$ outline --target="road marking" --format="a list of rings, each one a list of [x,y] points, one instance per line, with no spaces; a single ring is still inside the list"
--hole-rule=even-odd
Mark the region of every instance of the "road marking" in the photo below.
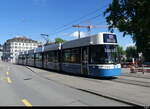
[[[28,100],[24,99],[21,101],[25,104],[24,105],[28,107],[32,107],[32,105]]]
[[[8,83],[12,83],[11,79],[8,77],[7,78]]]
[[[7,72],[6,71],[6,75],[9,75],[11,73]]]

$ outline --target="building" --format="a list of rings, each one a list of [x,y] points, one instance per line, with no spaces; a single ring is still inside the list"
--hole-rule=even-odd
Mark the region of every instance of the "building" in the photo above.
[[[3,47],[0,43],[0,62],[2,60],[3,52]]]
[[[16,37],[8,40],[4,43],[3,48],[3,59],[4,61],[8,61],[12,63],[15,63],[16,57],[18,56],[19,52],[21,52],[33,49],[38,47],[39,45],[39,43],[38,42],[31,39],[27,38],[23,36],[24,37]]]

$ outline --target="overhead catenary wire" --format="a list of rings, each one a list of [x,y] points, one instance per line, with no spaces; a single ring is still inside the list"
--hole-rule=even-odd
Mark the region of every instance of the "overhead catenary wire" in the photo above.
[[[87,17],[96,13],[97,12],[101,12],[99,11],[105,7],[107,6],[103,6],[102,8],[99,8],[87,14],[80,17],[79,18],[72,21],[66,24],[64,24],[64,25],[59,27],[54,30],[56,31],[52,33],[49,35],[53,35],[59,33],[68,29],[71,28],[74,23],[79,21]],[[95,16],[86,20],[79,22],[81,23],[86,21],[89,20],[95,19],[99,17],[100,15],[96,16]],[[71,26],[67,28],[64,28],[68,26]]]
[[[62,28],[67,26],[72,25],[72,23],[76,22],[86,17],[99,11],[101,10],[99,9],[97,9],[87,14],[80,17],[79,18],[72,21],[66,24],[64,24],[64,25],[57,28],[56,27],[56,31]]]
[[[72,29],[72,25],[70,26],[65,28],[50,35],[55,35],[62,32],[66,30]],[[83,21],[82,20],[79,24],[84,22],[88,20],[92,20],[97,18],[101,16],[102,15],[98,15],[93,17],[92,17]]]

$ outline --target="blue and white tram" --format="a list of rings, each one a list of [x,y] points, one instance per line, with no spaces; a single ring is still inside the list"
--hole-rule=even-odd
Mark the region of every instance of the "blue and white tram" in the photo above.
[[[121,75],[121,66],[118,60],[118,56],[117,45],[118,47],[117,39],[116,35],[112,33],[99,33],[99,34],[74,40],[65,42],[66,43],[60,44],[53,44],[42,47],[36,48],[38,49],[28,51],[28,53],[26,53],[26,65],[31,66],[48,69],[70,73],[86,75],[94,76],[99,77],[112,77]],[[22,54],[20,54],[18,60],[19,63],[21,63],[20,59],[22,59]]]
[[[63,59],[62,66],[62,70],[66,72],[77,73],[87,75],[102,77],[108,77],[119,76],[121,73],[121,66],[118,61],[117,50],[117,38],[115,34],[109,33],[99,33],[99,34],[88,37],[83,38],[67,42],[63,44],[62,45],[62,53]]]

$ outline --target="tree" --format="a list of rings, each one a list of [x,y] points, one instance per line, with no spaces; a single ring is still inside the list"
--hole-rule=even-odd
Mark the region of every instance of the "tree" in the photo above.
[[[64,40],[61,38],[55,38],[55,43],[63,43],[67,41],[65,40]]]
[[[125,55],[125,51],[124,51],[122,46],[119,46],[117,47],[119,55]]]
[[[118,53],[119,61],[125,61],[124,57],[125,55],[125,51],[124,51],[122,46],[118,46],[117,49]]]
[[[130,60],[131,62],[132,58],[136,58],[134,59],[138,58],[138,55],[137,50],[135,46],[130,46],[126,48],[126,55],[128,62]]]
[[[123,32],[125,37],[126,34],[131,35],[133,40],[136,44],[136,45],[138,52],[142,52],[144,57],[146,61],[150,61],[150,55],[149,57],[150,51],[150,16],[149,18],[150,12],[150,0],[113,0],[111,4],[109,6],[104,13],[105,17],[106,15],[106,20],[109,26],[109,30],[113,31],[113,28],[118,28],[120,32]]]

